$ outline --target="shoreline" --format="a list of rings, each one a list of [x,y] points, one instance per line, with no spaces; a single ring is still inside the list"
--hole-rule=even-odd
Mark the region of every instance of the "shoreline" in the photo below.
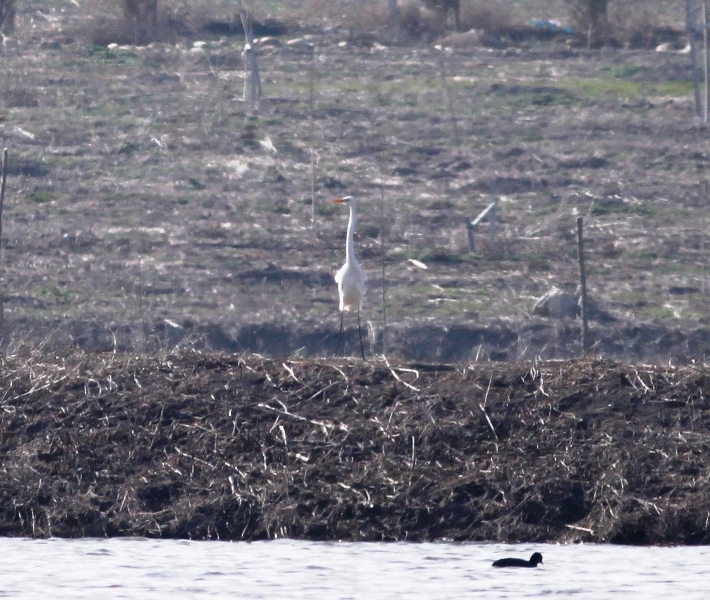
[[[0,369],[3,391],[0,430],[2,456],[0,535],[41,537],[128,536],[201,539],[250,540],[286,537],[309,540],[392,541],[591,542],[633,544],[704,544],[710,542],[707,522],[710,469],[707,464],[710,381],[707,367],[635,365],[596,360],[456,365],[342,360],[274,360],[255,355],[186,354],[144,357],[120,354],[8,357]]]

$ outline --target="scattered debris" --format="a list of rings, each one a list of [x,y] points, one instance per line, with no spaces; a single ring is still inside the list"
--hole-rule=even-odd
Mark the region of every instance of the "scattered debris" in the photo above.
[[[519,363],[479,363],[466,366],[405,364],[382,360],[358,361],[273,360],[256,355],[185,354],[152,356],[102,354],[7,356],[0,369],[0,435],[3,457],[0,484],[0,535],[40,537],[131,536],[201,539],[264,539],[286,537],[316,540],[411,540],[580,541],[637,544],[710,544],[706,520],[710,491],[704,483],[710,475],[706,449],[710,424],[710,368],[631,365],[596,360]]]
[[[554,286],[538,300],[533,307],[533,313],[537,315],[556,319],[575,318],[580,315],[579,295],[564,291]]]

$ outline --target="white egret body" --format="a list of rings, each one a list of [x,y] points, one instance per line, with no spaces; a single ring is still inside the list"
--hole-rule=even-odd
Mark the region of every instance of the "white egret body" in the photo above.
[[[358,331],[363,359],[364,355],[359,316],[366,288],[366,275],[356,259],[353,239],[356,221],[356,199],[351,196],[333,199],[334,203],[349,204],[350,212],[346,241],[346,262],[338,271],[334,277],[338,285],[339,297],[340,302],[339,307],[341,314],[340,332],[336,349],[336,355],[339,348],[342,334],[344,312],[357,311]]]

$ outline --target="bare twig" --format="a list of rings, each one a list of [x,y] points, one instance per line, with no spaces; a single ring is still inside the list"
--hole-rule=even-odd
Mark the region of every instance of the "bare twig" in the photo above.
[[[482,403],[479,403],[478,405],[484,416],[496,440],[498,439],[498,437],[492,422],[487,413],[485,407]]]
[[[573,530],[585,532],[593,535],[594,533],[592,529],[584,527],[567,524],[565,526],[568,528]]]
[[[492,383],[492,373],[489,377],[489,381],[485,396],[484,398],[483,405],[485,407],[487,403],[487,401],[491,387]]]
[[[420,389],[416,388],[400,378],[395,371],[390,365],[386,357],[383,354],[383,359],[386,365],[395,379],[407,387],[416,392],[420,392]]]
[[[175,451],[180,455],[202,464],[206,465],[212,469],[216,469],[216,466],[208,462],[197,457],[191,455],[181,450],[177,447],[175,447]]]
[[[287,410],[281,410],[272,407],[265,403],[259,403],[257,406],[261,409],[276,413],[276,414],[294,419],[300,421],[308,422],[321,428],[327,436],[329,428],[333,428],[333,425],[324,423],[325,422],[312,420],[290,412]],[[341,428],[342,430],[345,426],[341,424]]]
[[[285,368],[294,380],[298,383],[303,385],[303,384],[296,376],[293,370],[289,366],[284,363],[282,363],[284,368]]]

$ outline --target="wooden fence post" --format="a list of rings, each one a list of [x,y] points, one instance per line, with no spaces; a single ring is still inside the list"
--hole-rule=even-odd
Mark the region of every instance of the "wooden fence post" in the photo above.
[[[245,78],[243,95],[245,102],[247,99],[247,85],[249,85],[250,91],[250,98],[255,109],[262,94],[262,90],[253,35],[253,25],[251,15],[241,10],[240,15],[245,34],[245,47],[244,51],[245,69]]]
[[[586,354],[589,346],[587,302],[586,274],[584,256],[583,229],[583,218],[578,216],[577,221],[578,247],[578,256],[580,273],[581,289],[581,308],[582,324],[581,341],[583,354]]]
[[[477,226],[484,218],[488,217],[491,224],[491,230],[492,236],[495,236],[497,228],[497,214],[496,207],[497,209],[498,198],[496,198],[472,221],[467,221],[467,230],[469,246],[471,252],[475,252],[475,239],[473,235],[474,231]]]
[[[702,104],[700,90],[700,76],[697,53],[698,15],[698,8],[697,4],[698,0],[686,0],[686,26],[690,44],[690,50],[694,88],[695,110],[697,118],[702,118]]]

